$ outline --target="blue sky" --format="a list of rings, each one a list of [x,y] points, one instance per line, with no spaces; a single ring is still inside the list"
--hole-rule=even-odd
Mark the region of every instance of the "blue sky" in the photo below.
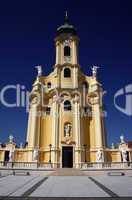
[[[18,84],[25,85],[27,90],[31,90],[36,74],[34,66],[40,63],[43,67],[43,73],[45,75],[52,71],[52,67],[55,62],[55,56],[54,39],[57,27],[63,24],[65,11],[67,10],[71,23],[75,25],[80,38],[79,55],[79,62],[83,71],[87,74],[90,74],[90,67],[93,65],[98,65],[102,67],[99,70],[99,79],[107,93],[104,98],[104,101],[107,112],[106,125],[108,141],[109,144],[119,142],[119,137],[122,133],[127,140],[132,140],[132,116],[128,116],[116,109],[114,105],[114,94],[120,89],[132,83],[132,25],[132,14],[131,10],[132,4],[129,0],[123,1],[119,0],[113,1],[76,1],[72,0],[62,1],[47,1],[39,0],[17,1],[14,0],[10,1],[4,1],[0,2],[0,91],[5,85],[12,84],[10,85]],[[17,143],[24,142],[26,135],[28,115],[25,111],[25,108],[5,108],[0,102],[0,142],[6,142],[9,135],[13,134]],[[6,96],[9,102],[14,102],[14,92],[9,92]],[[122,95],[118,100],[118,104],[123,107],[125,106],[125,96]]]

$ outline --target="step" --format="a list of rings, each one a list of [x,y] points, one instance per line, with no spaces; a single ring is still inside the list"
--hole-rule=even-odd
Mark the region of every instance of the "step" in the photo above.
[[[55,169],[57,170],[50,175],[52,176],[85,176],[85,175],[82,171],[78,169],[68,168],[63,168],[59,169]]]

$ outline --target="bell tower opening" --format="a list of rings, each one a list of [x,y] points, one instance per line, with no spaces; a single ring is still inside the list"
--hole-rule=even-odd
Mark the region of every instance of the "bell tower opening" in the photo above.
[[[69,46],[65,46],[64,49],[64,56],[70,56],[71,54],[71,50]]]

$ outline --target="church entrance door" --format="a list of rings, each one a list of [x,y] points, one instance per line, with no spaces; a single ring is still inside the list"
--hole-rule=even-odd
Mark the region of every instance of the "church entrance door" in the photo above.
[[[62,167],[65,168],[72,168],[73,166],[73,147],[65,146],[63,147],[62,148]]]
[[[4,164],[6,167],[7,163],[8,161],[9,163],[9,157],[10,151],[5,151],[4,160]]]

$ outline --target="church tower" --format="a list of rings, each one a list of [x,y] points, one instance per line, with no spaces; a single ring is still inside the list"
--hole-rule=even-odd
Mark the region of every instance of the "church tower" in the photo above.
[[[79,39],[77,35],[76,30],[73,25],[70,25],[69,22],[68,18],[67,13],[66,13],[64,25],[60,26],[57,30],[57,35],[55,39],[56,53],[56,59],[55,68],[57,68],[58,72],[58,74],[61,74],[61,78],[60,76],[58,82],[58,87],[67,88],[78,88],[78,72],[79,68],[78,61],[78,47]],[[63,75],[64,73],[64,77]]]
[[[106,139],[104,127],[104,120],[102,114],[102,94],[103,92],[101,84],[97,81],[97,67],[93,67],[91,76],[84,75],[81,71],[79,63],[78,51],[79,39],[77,32],[74,26],[70,24],[66,13],[64,24],[57,29],[55,41],[56,55],[55,64],[53,67],[53,71],[47,76],[43,76],[40,65],[38,68],[38,75],[36,81],[34,82],[32,91],[30,97],[30,105],[27,138],[27,145],[30,153],[28,157],[28,161],[51,163],[55,167],[74,167],[78,168],[81,167],[82,163],[89,162],[96,162],[96,155],[98,151],[101,151],[104,160],[104,150],[106,146]]]

